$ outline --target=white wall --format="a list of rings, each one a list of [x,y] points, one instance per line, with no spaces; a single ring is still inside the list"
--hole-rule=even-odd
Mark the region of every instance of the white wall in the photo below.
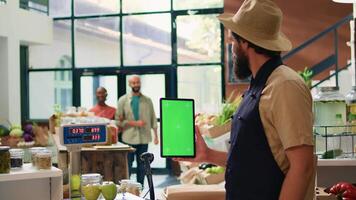
[[[32,43],[46,44],[52,42],[52,19],[45,15],[25,10],[19,8],[19,0],[8,0],[6,4],[0,6],[0,36],[9,37],[18,39],[22,42],[31,44]]]
[[[4,117],[9,115],[8,109],[1,109],[2,108],[6,108],[8,105],[8,98],[4,95],[7,94],[8,94],[8,75],[7,77],[8,72],[7,65],[8,67],[7,58],[7,53],[8,45],[7,38],[3,37],[0,37],[0,83],[0,88],[1,94],[0,101],[0,119],[2,116]]]
[[[0,41],[0,81],[1,85],[0,90],[1,97],[0,102],[0,117],[8,119],[13,123],[19,123],[21,120],[21,112],[20,75],[20,57],[19,53],[20,47],[20,43],[28,44],[30,45],[35,43],[40,44],[46,44],[52,42],[52,19],[47,16],[27,11],[19,8],[19,0],[9,0],[6,5],[0,5],[0,37],[3,37]]]

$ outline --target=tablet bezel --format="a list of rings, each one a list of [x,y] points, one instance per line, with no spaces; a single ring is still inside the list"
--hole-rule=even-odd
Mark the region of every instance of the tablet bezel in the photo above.
[[[176,98],[161,98],[160,101],[160,137],[161,157],[166,158],[170,158],[174,157],[179,158],[179,157],[188,158],[194,158],[196,155],[196,142],[195,133],[196,135],[195,126],[195,103],[194,99]],[[163,142],[164,144],[163,137],[163,130],[162,105],[162,101],[187,101],[192,102],[193,110],[193,114],[192,112],[193,118],[193,124],[192,122],[193,128],[193,136],[192,134],[193,140],[193,155],[163,155]]]

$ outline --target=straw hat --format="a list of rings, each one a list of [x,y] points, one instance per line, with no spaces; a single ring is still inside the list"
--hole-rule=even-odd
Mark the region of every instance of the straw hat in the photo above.
[[[223,13],[217,17],[224,26],[248,41],[256,45],[264,48],[268,50],[277,51],[288,51],[292,49],[292,45],[290,41],[281,31],[282,16],[282,12],[276,4],[270,0],[245,0],[235,15],[230,13]]]

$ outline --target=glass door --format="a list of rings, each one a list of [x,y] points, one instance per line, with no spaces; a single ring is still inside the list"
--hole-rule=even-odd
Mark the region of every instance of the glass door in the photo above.
[[[139,72],[135,70],[129,70],[121,77],[124,79],[118,82],[124,81],[125,85],[125,92],[127,93],[131,92],[131,88],[129,86],[129,79],[134,75],[138,75],[141,79],[141,90],[142,94],[150,98],[153,104],[155,113],[158,120],[158,137],[160,137],[160,127],[159,123],[160,119],[159,118],[160,114],[159,103],[160,98],[167,97],[172,97],[173,91],[171,91],[171,79],[170,75],[169,70],[158,70],[154,72]],[[155,145],[151,142],[149,145],[148,152],[154,153],[154,160],[151,165],[155,169],[167,169],[167,162],[165,158],[160,158],[160,145]],[[135,162],[134,165],[135,167]]]
[[[77,77],[79,81],[74,86],[80,94],[80,97],[75,97],[77,102],[83,107],[89,109],[96,105],[96,99],[95,92],[98,87],[105,87],[108,93],[107,104],[116,108],[118,99],[122,96],[132,91],[129,85],[129,79],[134,75],[140,76],[141,80],[141,92],[152,100],[156,116],[158,120],[158,134],[160,133],[159,126],[160,117],[159,99],[163,97],[174,97],[176,92],[174,88],[177,87],[173,84],[172,75],[172,69],[163,67],[152,67],[148,68],[142,67],[130,67],[128,68],[122,68],[119,70],[115,69],[111,70],[104,70],[97,69],[82,71],[78,71]],[[151,165],[153,169],[163,172],[167,172],[167,163],[166,159],[160,157],[160,145],[155,145],[150,142],[148,151],[154,154],[155,158]],[[136,165],[134,162],[134,168]]]
[[[108,93],[106,104],[110,106],[115,107],[117,106],[118,94],[118,79],[117,75],[93,75],[89,76],[81,76],[80,81],[80,87],[81,85],[80,94],[81,99],[80,104],[81,106],[87,108],[88,110],[96,105],[97,102],[95,92],[96,94],[96,89],[99,87],[104,87],[107,91],[107,95]]]

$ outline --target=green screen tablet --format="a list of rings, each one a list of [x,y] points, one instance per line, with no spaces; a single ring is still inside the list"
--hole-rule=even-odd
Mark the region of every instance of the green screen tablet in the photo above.
[[[160,98],[160,117],[161,121],[160,125],[161,129],[161,157],[195,157],[195,139],[194,116],[194,99],[174,99]]]

